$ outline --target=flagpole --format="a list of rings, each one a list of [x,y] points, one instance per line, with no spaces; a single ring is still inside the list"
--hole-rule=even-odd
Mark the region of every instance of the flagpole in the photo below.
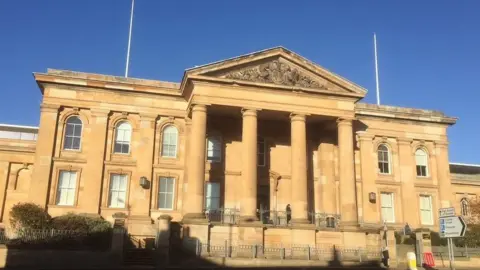
[[[374,47],[375,65],[376,85],[376,91],[377,101],[377,105],[380,105],[380,94],[379,83],[378,66],[377,48],[376,34],[374,32]]]
[[[130,19],[129,34],[128,40],[127,55],[126,60],[125,75],[126,79],[128,77],[129,65],[130,51],[131,43],[131,39],[133,22],[133,18],[134,4],[135,0],[132,0],[131,13]]]

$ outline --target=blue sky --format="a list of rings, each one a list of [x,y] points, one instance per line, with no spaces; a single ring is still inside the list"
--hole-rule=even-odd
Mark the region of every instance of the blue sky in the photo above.
[[[380,78],[382,104],[440,110],[449,115],[459,117],[458,123],[449,129],[451,162],[480,163],[480,121],[480,93],[478,83],[480,56],[480,1],[262,1],[254,0],[232,1],[168,1],[136,0],[131,59],[130,76],[180,82],[184,69],[191,67],[275,46],[282,45],[368,89],[369,93],[363,101],[375,103],[375,86],[372,33],[376,31],[378,39]],[[0,123],[38,125],[39,115],[40,93],[31,72],[45,72],[47,68],[65,69],[123,76],[124,70],[131,0],[49,0],[1,0],[0,6]]]

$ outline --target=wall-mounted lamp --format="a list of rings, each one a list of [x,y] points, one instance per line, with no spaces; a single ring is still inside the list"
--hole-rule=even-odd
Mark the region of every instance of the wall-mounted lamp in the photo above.
[[[143,176],[140,179],[140,186],[145,189],[148,189],[149,187],[149,179],[148,181],[147,177]]]
[[[372,192],[370,192],[369,195],[369,199],[370,203],[376,203],[376,193]]]

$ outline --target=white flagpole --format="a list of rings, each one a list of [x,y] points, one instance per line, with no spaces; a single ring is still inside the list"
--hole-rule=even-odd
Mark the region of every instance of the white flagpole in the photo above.
[[[375,62],[375,66],[376,84],[376,91],[377,101],[377,105],[380,105],[380,94],[379,83],[378,66],[377,48],[376,34],[374,32],[374,48]]]
[[[129,65],[130,52],[131,42],[132,28],[133,24],[133,20],[134,4],[135,0],[132,0],[131,12],[130,21],[129,33],[128,42],[127,53],[126,64],[125,73],[125,77],[128,77]]]

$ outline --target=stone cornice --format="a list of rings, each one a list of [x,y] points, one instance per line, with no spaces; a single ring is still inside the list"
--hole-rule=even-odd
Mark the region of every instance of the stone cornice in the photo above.
[[[34,73],[34,76],[38,84],[42,87],[44,83],[48,83],[79,86],[95,88],[101,88],[115,90],[140,92],[158,94],[175,95],[180,96],[179,83],[165,82],[152,80],[129,78],[114,76],[70,71],[49,69],[47,73]]]
[[[456,123],[457,118],[453,117],[449,117],[443,114],[442,112],[427,110],[416,109],[399,107],[369,104],[363,103],[356,103],[355,112],[357,116],[360,120],[363,116],[371,117],[393,119],[403,120],[407,120],[419,122],[437,123],[441,124],[452,125]]]

